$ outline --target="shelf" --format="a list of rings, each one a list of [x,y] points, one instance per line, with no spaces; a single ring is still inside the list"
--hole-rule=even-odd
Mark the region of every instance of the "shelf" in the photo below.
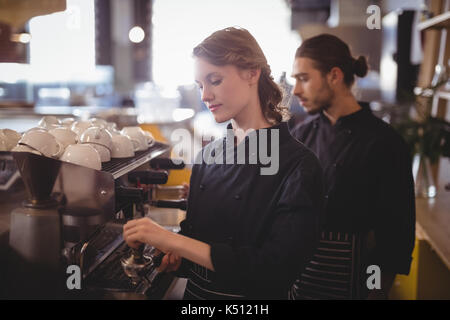
[[[418,96],[429,98],[433,96],[434,94],[434,93],[433,89],[428,88],[416,87],[414,89],[414,93],[417,97]]]
[[[415,87],[414,92],[416,96],[426,97],[427,98],[436,97],[445,99],[450,100],[450,90],[439,89],[439,90],[434,91],[433,89],[427,88]]]
[[[438,96],[440,98],[450,100],[450,91],[446,90],[440,90],[436,92],[436,96]]]
[[[421,31],[429,29],[433,29],[450,28],[450,11],[436,16],[432,18],[419,23],[417,28]]]
[[[418,96],[429,98],[433,97],[436,98],[440,98],[450,100],[450,90],[441,89],[434,91],[433,89],[427,88],[415,87],[414,90],[415,95]]]

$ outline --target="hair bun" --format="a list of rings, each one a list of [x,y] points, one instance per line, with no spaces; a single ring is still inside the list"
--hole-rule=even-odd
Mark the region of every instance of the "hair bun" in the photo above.
[[[368,66],[367,61],[365,56],[359,56],[358,58],[354,60],[353,66],[354,74],[359,77],[363,77],[367,74],[368,70]]]

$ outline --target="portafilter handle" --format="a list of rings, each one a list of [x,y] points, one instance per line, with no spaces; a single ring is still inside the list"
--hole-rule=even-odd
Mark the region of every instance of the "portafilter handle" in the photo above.
[[[150,165],[153,169],[174,170],[180,170],[185,168],[185,163],[180,159],[176,159],[174,160],[170,158],[155,158],[150,160]]]
[[[145,192],[143,188],[130,187],[126,186],[117,186],[115,189],[116,198],[119,199],[126,200],[133,203],[141,203],[146,199]]]
[[[143,254],[145,244],[141,244],[138,248],[131,248],[131,254],[129,257],[121,259],[121,265],[125,274],[129,277],[133,284],[137,284],[142,278],[142,273],[145,269],[150,262],[151,264],[151,260],[145,261]]]
[[[151,202],[152,205],[156,207],[163,208],[171,208],[180,209],[186,211],[187,209],[187,201],[186,199],[183,199],[179,200],[156,200]]]
[[[162,260],[164,256],[164,254],[162,253],[157,254],[159,255],[152,255],[152,258],[153,266],[156,268],[160,266],[162,262]]]
[[[137,264],[143,264],[144,262],[143,253],[145,246],[145,244],[141,244],[138,248],[131,248],[131,253],[134,258],[134,262]]]
[[[167,183],[168,179],[168,172],[166,171],[144,170],[146,171],[133,171],[128,174],[128,178],[129,182],[133,183],[137,183],[139,180],[139,183],[144,184],[163,184]]]
[[[144,254],[145,244],[141,244],[136,248],[131,248],[131,256],[127,259],[129,264],[140,265],[144,265],[148,264],[149,258],[151,259],[151,262],[154,267],[159,267],[162,261],[164,255],[165,254],[161,253],[156,254],[154,248],[150,254],[144,257]]]
[[[152,248],[148,254],[147,257],[148,257],[152,260],[152,264],[154,268],[156,268],[160,266],[162,262],[163,256],[164,258],[164,253],[160,252],[154,247],[152,247]]]

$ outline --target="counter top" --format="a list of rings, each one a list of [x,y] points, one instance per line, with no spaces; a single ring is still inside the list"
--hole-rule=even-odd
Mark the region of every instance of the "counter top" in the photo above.
[[[159,208],[151,206],[148,206],[147,213],[148,216],[160,225],[174,229],[178,228],[181,221],[185,219],[186,212],[182,210],[177,209],[165,208]]]
[[[417,236],[426,240],[427,240],[450,271],[450,191],[445,193],[438,194],[436,198],[428,199],[416,199],[416,221],[418,225]]]
[[[442,260],[442,261],[450,271],[450,191],[445,190],[445,184],[450,183],[450,161],[447,159],[441,159],[439,167],[438,189],[436,197],[427,199],[423,198],[416,198],[416,220],[417,230],[416,235],[419,239],[423,239],[427,240],[433,249]]]

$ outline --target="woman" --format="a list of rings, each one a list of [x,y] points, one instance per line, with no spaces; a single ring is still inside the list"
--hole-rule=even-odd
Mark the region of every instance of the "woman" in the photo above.
[[[202,93],[202,99],[211,111],[217,123],[229,121],[227,137],[211,143],[203,149],[192,171],[186,218],[181,224],[181,232],[177,234],[169,232],[148,218],[131,221],[124,226],[124,239],[133,248],[142,243],[150,244],[166,254],[163,259],[162,268],[168,271],[178,270],[178,274],[189,278],[185,293],[185,299],[286,299],[289,288],[295,280],[314,245],[322,195],[321,169],[315,156],[289,134],[286,123],[282,122],[281,93],[270,74],[270,68],[260,47],[247,29],[228,28],[215,32],[194,49],[196,80]],[[262,161],[249,161],[257,152],[251,147],[251,141],[257,141],[257,151],[264,145],[267,150],[276,150],[279,163],[276,174],[262,174],[262,170],[268,166]],[[237,150],[243,147],[247,152],[244,161],[238,161]],[[217,161],[209,161],[212,157],[223,160],[224,165]]]

